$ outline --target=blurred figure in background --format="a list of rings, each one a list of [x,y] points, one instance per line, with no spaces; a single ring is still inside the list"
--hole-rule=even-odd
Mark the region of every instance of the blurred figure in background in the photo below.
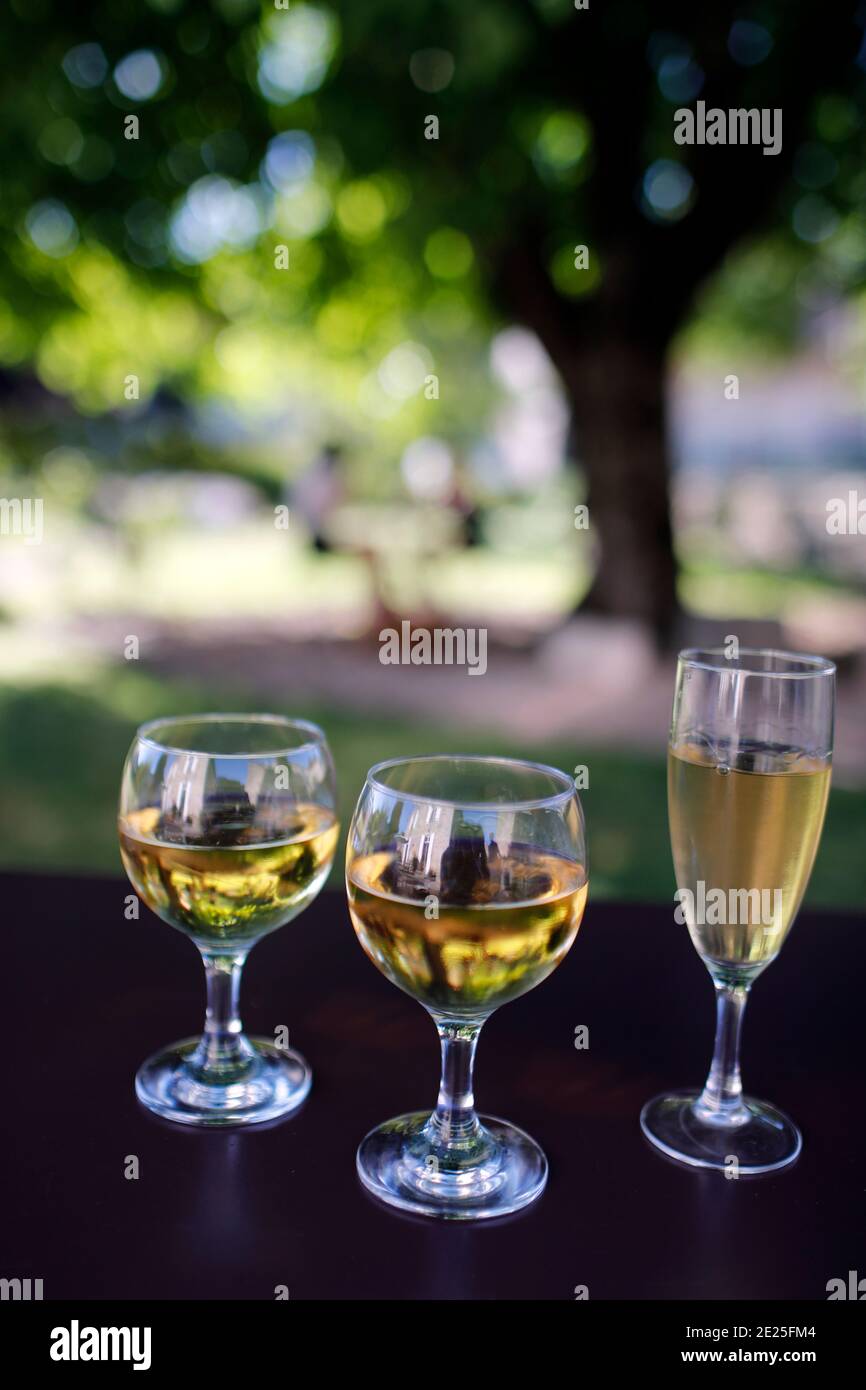
[[[467,549],[479,546],[482,540],[482,519],[481,510],[472,492],[472,486],[463,469],[459,468],[454,471],[452,488],[445,500],[446,505],[457,518],[459,523],[458,542]]]
[[[292,512],[300,516],[309,531],[314,549],[321,554],[331,553],[335,549],[329,533],[329,524],[334,512],[345,500],[346,493],[341,446],[327,443],[314,460],[289,489],[289,501]]]

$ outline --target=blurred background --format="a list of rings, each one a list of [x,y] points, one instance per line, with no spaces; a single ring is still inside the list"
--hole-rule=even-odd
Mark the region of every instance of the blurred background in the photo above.
[[[353,4],[232,0],[113,0],[70,7],[48,0],[10,0],[0,20],[3,61],[0,316],[0,864],[44,870],[119,872],[114,815],[121,762],[136,724],[157,714],[252,707],[301,714],[323,724],[334,748],[345,820],[372,761],[422,751],[492,751],[586,768],[593,894],[668,899],[674,888],[665,816],[664,753],[677,646],[726,638],[821,651],[840,662],[837,772],[810,901],[861,908],[866,894],[866,54],[861,3],[815,9],[796,0],[713,7],[631,0],[579,9],[569,0],[369,0]],[[379,632],[400,624],[487,629],[487,670],[382,665]],[[696,106],[781,110],[783,147],[677,145],[673,112]]]

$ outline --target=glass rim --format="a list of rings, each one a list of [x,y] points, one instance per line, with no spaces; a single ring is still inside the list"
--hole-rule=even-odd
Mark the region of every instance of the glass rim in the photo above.
[[[798,664],[805,669],[795,670],[767,670],[733,665],[723,647],[709,648],[694,647],[681,650],[678,655],[678,663],[692,668],[734,674],[745,677],[756,676],[768,679],[808,679],[836,674],[836,664],[829,659],[815,654],[793,652],[777,648],[740,647],[737,660],[746,657],[767,657]],[[720,658],[715,661],[706,658]]]
[[[378,762],[368,770],[365,783],[390,796],[416,803],[456,807],[467,809],[530,810],[558,806],[573,798],[579,802],[573,778],[550,765],[529,760],[493,755],[443,753],[437,754],[400,756]],[[433,762],[465,762],[478,764],[503,765],[545,774],[564,784],[561,791],[543,797],[520,799],[509,801],[477,799],[460,800],[400,790],[380,781],[378,774],[391,767]]]
[[[140,742],[159,751],[201,757],[253,761],[257,759],[296,754],[320,746],[328,746],[324,730],[311,721],[270,713],[218,713],[162,716],[141,725],[136,731],[134,742]],[[295,729],[311,735],[306,741],[292,746],[282,745],[273,749],[234,753],[209,751],[202,748],[181,748],[152,736],[162,727],[184,724],[256,724]]]

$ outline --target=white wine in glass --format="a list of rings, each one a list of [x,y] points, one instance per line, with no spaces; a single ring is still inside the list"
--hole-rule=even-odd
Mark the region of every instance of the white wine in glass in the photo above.
[[[119,832],[121,855],[127,874],[140,897],[164,919],[202,945],[249,945],[299,914],[317,893],[322,876],[333,860],[338,834],[338,826],[333,810],[285,798],[284,804],[275,806],[262,825],[248,819],[224,820],[193,837],[177,829],[158,807],[131,812],[120,821]]]
[[[349,829],[346,878],[350,916],[362,948],[381,972],[429,1011],[440,1037],[442,1068],[436,1109],[401,1115],[372,1130],[358,1148],[357,1169],[362,1182],[378,1199],[407,1211],[454,1220],[474,1220],[506,1215],[538,1198],[547,1180],[547,1160],[537,1143],[512,1123],[475,1112],[473,1089],[474,1054],[482,1025],[495,1009],[534,988],[554,970],[573,944],[585,909],[587,885],[584,821],[572,778],[552,768],[516,760],[455,755],[395,759],[371,768]]]
[[[276,715],[202,715],[158,720],[139,728],[124,765],[118,821],[121,857],[136,893],[158,916],[194,941],[206,967],[207,1009],[203,1035],[169,1045],[143,1063],[135,1077],[138,1099],[158,1116],[188,1125],[229,1126],[258,1124],[287,1115],[301,1104],[310,1090],[312,1073],[302,1054],[264,1038],[246,1038],[238,1013],[241,972],[249,951],[260,938],[295,919],[321,890],[333,860],[338,835],[333,764],[323,732],[313,724]]]
[[[756,974],[777,955],[794,920],[807,886],[820,837],[830,785],[830,767],[826,762],[785,749],[746,741],[740,748],[733,766],[718,766],[706,745],[684,743],[668,750],[668,806],[673,858],[678,886],[688,888],[697,898],[699,881],[723,891],[736,912],[702,914],[703,921],[687,921],[694,945],[704,960],[740,979],[745,972]],[[707,921],[707,916],[736,917],[734,922]]]
[[[525,847],[513,849],[508,863],[474,879],[466,902],[441,901],[435,914],[430,911],[430,893],[417,895],[417,875],[405,869],[397,853],[382,851],[354,859],[347,870],[348,900],[353,926],[366,953],[392,981],[429,1009],[443,1009],[460,1018],[486,1017],[494,1009],[533,988],[553,970],[569,949],[582,919],[587,892],[585,869],[558,855]]]
[[[739,1040],[743,1013],[752,983],[780,951],[799,909],[817,852],[829,793],[833,741],[835,667],[824,658],[741,648],[735,657],[722,650],[688,650],[679,657],[668,759],[668,803],[679,912],[713,980],[717,996],[716,1042],[710,1073],[702,1091],[683,1091],[657,1097],[642,1109],[641,1124],[646,1137],[667,1155],[696,1166],[752,1174],[772,1171],[794,1160],[801,1149],[801,1135],[791,1120],[773,1106],[743,1095],[739,1067]]]

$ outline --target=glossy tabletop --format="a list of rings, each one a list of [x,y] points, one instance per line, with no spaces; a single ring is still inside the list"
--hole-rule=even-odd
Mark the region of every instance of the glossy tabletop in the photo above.
[[[826,1299],[826,1282],[862,1266],[866,1183],[862,981],[866,964],[866,917],[804,913],[778,960],[756,984],[746,1017],[743,1056],[745,1089],[786,1109],[804,1130],[803,1155],[778,1175],[738,1180],[682,1168],[650,1149],[637,1125],[642,1102],[664,1088],[700,1083],[709,1061],[714,1017],[711,982],[669,906],[593,902],[569,957],[549,981],[492,1017],[479,1045],[476,1092],[480,1110],[506,1117],[529,1131],[549,1154],[551,1177],[541,1201],[515,1218],[472,1226],[403,1217],[368,1198],[355,1175],[355,1146],[369,1128],[392,1115],[434,1103],[439,1053],[433,1025],[422,1009],[379,975],[356,944],[341,893],[328,891],[294,924],[257,944],[246,967],[241,1011],[249,1033],[271,1036],[281,1024],[315,1068],[312,1096],[297,1115],[266,1130],[197,1132],[159,1122],[139,1107],[132,1088],[136,1066],[157,1047],[200,1030],[204,1003],[201,965],[193,945],[143,910],[140,922],[125,920],[126,881],[3,875],[10,961],[6,977],[2,1124],[3,1276],[42,1278],[45,1298],[272,1298],[280,1285],[294,1298],[572,1299],[582,1285],[592,1299]],[[588,1028],[588,1049],[575,1048],[575,1029]]]

